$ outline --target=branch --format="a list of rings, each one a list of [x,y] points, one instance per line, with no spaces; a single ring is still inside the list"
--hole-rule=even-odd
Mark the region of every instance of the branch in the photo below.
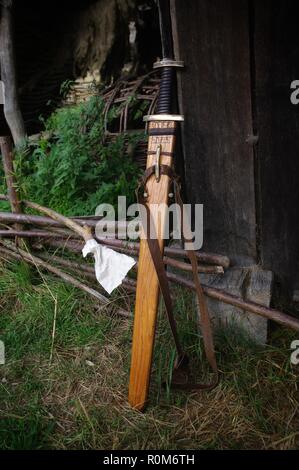
[[[19,104],[15,60],[12,22],[11,1],[2,1],[2,4],[0,22],[0,57],[1,79],[4,85],[4,114],[12,135],[15,146],[22,144],[26,136],[25,127]]]
[[[91,232],[91,228],[87,226],[83,227],[73,220],[66,217],[58,213],[53,210],[30,201],[22,201],[28,207],[36,210],[40,212],[61,223],[72,230],[79,235],[86,241],[93,238]]]
[[[16,188],[16,182],[14,172],[13,164],[13,160],[12,145],[11,138],[7,136],[2,136],[0,139],[0,147],[1,151],[6,182],[7,186],[8,196],[12,212],[12,213],[17,214],[21,214],[21,206]],[[18,230],[22,230],[22,225],[16,223],[14,227]]]
[[[97,291],[84,284],[68,274],[55,267],[35,256],[25,251],[10,244],[6,244],[0,241],[0,251],[7,255],[19,260],[24,260],[33,265],[37,267],[43,268],[47,270],[53,274],[59,277],[66,282],[78,288],[87,293],[102,303],[104,308],[111,304],[111,301]],[[118,314],[127,318],[131,315],[123,309],[118,309]]]
[[[242,312],[249,312],[263,317],[276,322],[284,326],[289,327],[299,332],[299,320],[296,318],[274,309],[263,306],[254,302],[242,299],[217,288],[210,287],[202,284],[203,292],[209,297],[224,303],[238,307]],[[167,277],[169,281],[175,283],[192,290],[197,291],[193,281],[171,273],[167,273]]]

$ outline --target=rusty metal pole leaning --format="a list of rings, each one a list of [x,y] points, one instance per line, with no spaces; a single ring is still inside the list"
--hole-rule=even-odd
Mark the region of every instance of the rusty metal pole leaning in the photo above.
[[[155,165],[156,171],[146,182],[146,194],[147,204],[156,233],[161,253],[163,253],[164,245],[163,235],[166,216],[166,211],[159,211],[157,207],[160,204],[167,204],[169,199],[170,179],[166,174],[159,174],[159,170],[162,165],[172,168],[174,154],[177,123],[183,120],[183,116],[171,114],[173,83],[175,76],[175,69],[183,67],[183,63],[174,60],[169,0],[160,0],[158,2],[163,53],[163,60],[154,64],[154,68],[161,68],[161,83],[157,110],[157,114],[145,117],[144,121],[148,123],[148,129],[149,139],[148,146],[147,169]],[[129,390],[129,402],[132,407],[140,411],[144,409],[147,400],[149,387],[156,325],[160,290],[158,277],[145,236],[143,236],[140,245],[134,323]]]

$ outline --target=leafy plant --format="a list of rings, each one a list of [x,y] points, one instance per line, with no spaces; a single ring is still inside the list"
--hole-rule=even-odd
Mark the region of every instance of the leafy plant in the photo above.
[[[105,143],[104,134],[104,103],[100,97],[93,96],[86,102],[78,105],[57,109],[44,123],[45,131],[37,142],[28,142],[26,147],[15,155],[15,169],[20,193],[22,198],[31,199],[68,215],[93,214],[97,206],[102,203],[110,203],[116,207],[118,195],[126,196],[129,204],[135,201],[135,190],[139,173],[138,168],[129,155],[125,154],[125,149],[128,142],[135,145],[142,136],[134,134],[121,135]],[[115,109],[112,108],[108,120],[115,119]]]

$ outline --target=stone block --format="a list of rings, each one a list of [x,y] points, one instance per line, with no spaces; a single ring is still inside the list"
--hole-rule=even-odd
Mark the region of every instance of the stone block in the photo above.
[[[237,267],[233,267],[226,271],[224,275],[210,275],[202,274],[201,279],[202,283],[212,287],[224,290],[245,300],[249,300],[269,307],[271,299],[272,293],[273,276],[272,272],[263,270],[259,266],[255,266]],[[209,310],[215,328],[233,323],[239,326],[247,332],[250,337],[260,344],[266,344],[267,340],[268,321],[262,317],[221,302],[213,299],[207,298]]]

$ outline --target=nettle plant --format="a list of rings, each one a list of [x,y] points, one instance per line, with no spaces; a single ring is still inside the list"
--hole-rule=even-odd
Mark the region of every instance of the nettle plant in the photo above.
[[[104,101],[99,97],[93,96],[87,102],[58,109],[44,122],[45,131],[40,139],[34,142],[28,141],[26,147],[15,154],[15,169],[21,197],[32,200],[49,207],[66,215],[92,215],[99,204],[108,203],[117,208],[117,199],[119,195],[126,196],[128,204],[135,202],[135,190],[139,174],[139,169],[125,150],[128,144],[135,146],[145,135],[141,133],[132,133],[119,135],[115,138],[106,142],[104,138]],[[112,108],[108,117],[108,121],[114,119],[119,110]]]

